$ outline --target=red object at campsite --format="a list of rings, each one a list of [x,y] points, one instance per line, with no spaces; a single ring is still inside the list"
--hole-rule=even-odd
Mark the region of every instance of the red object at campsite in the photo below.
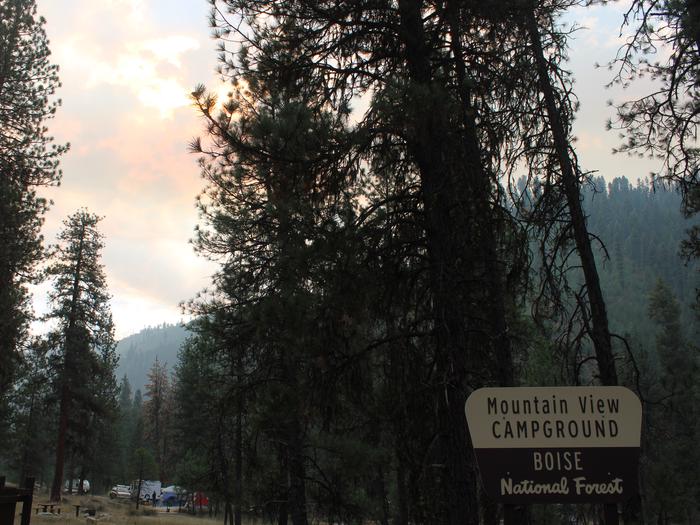
[[[207,496],[203,493],[201,492],[196,492],[194,495],[194,503],[195,507],[199,507],[208,506],[209,504],[209,500]]]

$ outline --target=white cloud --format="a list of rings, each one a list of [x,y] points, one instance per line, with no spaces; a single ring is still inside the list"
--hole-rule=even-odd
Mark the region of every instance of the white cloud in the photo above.
[[[186,86],[182,57],[185,53],[199,49],[200,45],[196,39],[185,35],[171,35],[163,38],[133,42],[108,52],[98,46],[90,46],[84,37],[78,36],[73,37],[60,46],[58,55],[61,63],[67,64],[68,74],[76,78],[85,79],[81,88],[91,90],[97,89],[103,85],[123,87],[136,98],[143,107],[156,111],[162,119],[171,118],[175,109],[189,106],[189,94],[191,87]]]
[[[121,290],[113,298],[110,305],[113,315],[116,339],[121,339],[127,336],[138,332],[146,326],[154,326],[162,323],[177,324],[183,321],[189,321],[190,317],[182,314],[178,306],[165,303],[156,299],[144,296],[139,292],[131,293]]]
[[[190,245],[175,239],[147,240],[139,240],[122,237],[108,242],[105,252],[105,260],[110,288],[113,298],[111,303],[117,335],[121,338],[137,331],[145,326],[159,324],[163,322],[176,323],[186,316],[182,314],[179,303],[188,301],[198,292],[210,284],[210,277],[216,269],[213,264],[196,255]],[[127,261],[128,264],[109,264],[113,258],[117,260]]]
[[[194,254],[188,240],[197,221],[194,199],[201,184],[195,157],[186,153],[187,140],[201,132],[201,123],[195,111],[190,109],[189,93],[197,82],[213,83],[216,56],[206,21],[207,2],[170,2],[162,0],[38,0],[38,12],[46,18],[53,63],[59,64],[63,87],[57,92],[64,102],[50,126],[57,143],[71,141],[71,150],[62,160],[64,175],[61,187],[44,189],[41,194],[56,201],[47,216],[43,231],[48,243],[53,242],[64,218],[83,205],[106,219],[100,224],[107,241],[103,255],[118,338],[150,325],[181,320],[179,301],[189,299],[208,283],[213,268]],[[33,287],[36,310],[44,313],[47,287]]]
[[[89,2],[91,9],[98,13],[102,13],[111,11],[110,15],[117,15],[126,23],[131,26],[143,26],[147,19],[147,0],[101,0],[98,2]]]
[[[165,61],[178,68],[182,66],[180,57],[183,53],[194,50],[199,49],[200,45],[197,39],[183,35],[172,35],[167,37],[148,40],[141,43],[140,47],[144,50],[150,51],[158,60]]]

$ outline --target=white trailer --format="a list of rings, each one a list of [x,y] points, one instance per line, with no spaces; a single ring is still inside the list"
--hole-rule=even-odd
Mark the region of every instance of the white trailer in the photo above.
[[[139,489],[139,480],[133,480],[130,486],[130,490],[132,499],[137,499],[150,502],[154,493],[156,494],[156,499],[160,498],[161,490],[161,482],[156,480],[140,480],[140,492]]]

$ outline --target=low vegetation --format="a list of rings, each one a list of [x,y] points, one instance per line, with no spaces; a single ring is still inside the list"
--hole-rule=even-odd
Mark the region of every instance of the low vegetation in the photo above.
[[[48,500],[48,495],[43,494],[35,497],[32,513],[31,524],[36,525],[46,525],[50,524],[65,525],[170,525],[210,525],[221,522],[221,518],[215,519],[205,515],[195,516],[185,513],[178,513],[176,509],[171,512],[148,506],[141,506],[137,510],[134,502],[123,500],[112,500],[105,496],[67,496],[62,499],[61,506],[61,514],[36,513],[37,505]],[[80,505],[79,517],[75,517],[75,505]],[[88,510],[94,510],[94,517],[89,516]],[[15,523],[20,523],[18,517]],[[244,523],[253,523],[251,520]]]

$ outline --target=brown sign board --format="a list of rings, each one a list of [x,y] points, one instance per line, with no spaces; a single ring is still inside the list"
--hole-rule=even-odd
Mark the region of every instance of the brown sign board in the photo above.
[[[581,503],[586,502],[609,503],[624,501],[636,493],[638,488],[637,473],[641,433],[641,403],[633,391],[623,387],[514,387],[510,388],[484,388],[474,391],[467,400],[465,408],[469,429],[485,492],[495,500],[510,504],[527,503]]]

